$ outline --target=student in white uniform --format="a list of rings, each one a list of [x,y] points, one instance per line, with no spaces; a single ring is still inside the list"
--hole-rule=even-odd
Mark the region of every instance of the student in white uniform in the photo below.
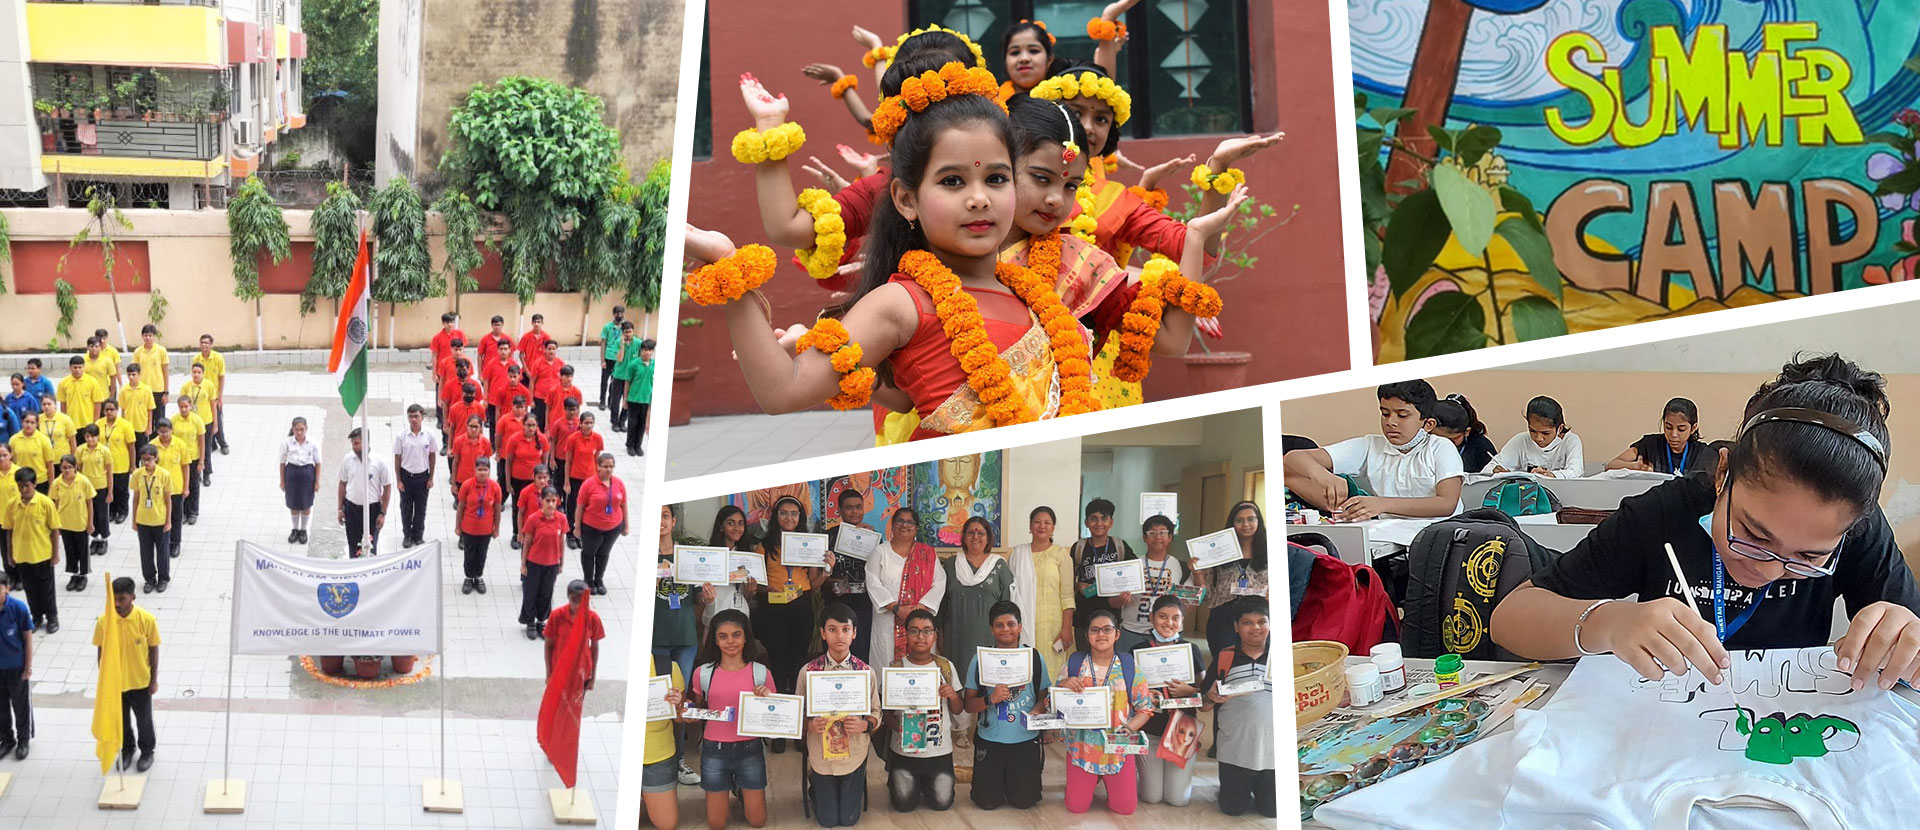
[[[1580,478],[1585,476],[1583,447],[1580,437],[1567,426],[1562,406],[1551,397],[1539,396],[1529,401],[1525,414],[1528,431],[1513,436],[1483,471],[1487,473],[1524,472],[1555,478]]]
[[[1450,442],[1432,434],[1437,395],[1424,379],[1382,385],[1377,389],[1382,434],[1357,437],[1323,448],[1294,450],[1284,456],[1286,486],[1293,495],[1317,509],[1333,514],[1336,520],[1350,522],[1389,516],[1440,518],[1457,513],[1464,473],[1458,449]],[[1341,476],[1358,476],[1373,495],[1354,495],[1348,479]]]

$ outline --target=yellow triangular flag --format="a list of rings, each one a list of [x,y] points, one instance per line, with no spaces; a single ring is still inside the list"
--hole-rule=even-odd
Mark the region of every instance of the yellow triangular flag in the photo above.
[[[107,588],[105,615],[101,618],[99,647],[101,656],[92,723],[92,733],[96,740],[96,754],[100,761],[102,774],[107,774],[121,749],[124,729],[122,695],[126,687],[123,656],[122,635],[112,589],[113,577],[106,572],[103,582]]]

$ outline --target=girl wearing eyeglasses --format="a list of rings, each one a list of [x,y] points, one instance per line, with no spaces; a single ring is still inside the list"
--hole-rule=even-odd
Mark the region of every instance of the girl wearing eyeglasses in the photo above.
[[[1718,453],[1711,478],[1678,478],[1628,500],[1582,542],[1499,604],[1491,618],[1491,636],[1507,650],[1539,660],[1612,653],[1650,681],[1696,667],[1713,683],[1720,684],[1731,650],[1822,646],[1828,643],[1834,600],[1844,598],[1850,622],[1836,648],[1839,670],[1853,674],[1854,689],[1920,680],[1920,595],[1878,502],[1887,471],[1889,405],[1882,378],[1834,354],[1789,363],[1749,399],[1736,441]],[[1664,547],[1670,544],[1689,585],[1681,593]],[[1637,592],[1638,603],[1621,599]]]

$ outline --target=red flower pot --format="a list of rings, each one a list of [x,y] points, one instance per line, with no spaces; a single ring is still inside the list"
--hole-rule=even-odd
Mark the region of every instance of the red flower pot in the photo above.
[[[701,367],[681,368],[674,369],[669,426],[678,426],[690,423],[694,380]]]
[[[395,655],[390,657],[394,673],[398,675],[406,675],[411,673],[414,669],[417,657],[410,655]]]
[[[339,675],[344,673],[344,668],[345,658],[342,656],[321,656],[319,659],[322,672],[328,675]]]
[[[1247,368],[1252,358],[1251,353],[1235,351],[1189,354],[1184,356],[1194,394],[1198,394],[1240,388],[1246,385]]]
[[[369,680],[376,679],[381,675],[382,659],[378,657],[355,657],[355,672],[359,678]]]

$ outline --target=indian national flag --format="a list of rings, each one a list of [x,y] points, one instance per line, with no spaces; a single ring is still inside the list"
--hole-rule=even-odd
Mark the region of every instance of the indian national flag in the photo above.
[[[349,415],[355,415],[366,394],[368,380],[366,343],[369,332],[369,261],[366,230],[362,229],[359,240],[357,257],[350,282],[342,299],[341,312],[333,338],[328,367],[336,380],[344,408]]]

